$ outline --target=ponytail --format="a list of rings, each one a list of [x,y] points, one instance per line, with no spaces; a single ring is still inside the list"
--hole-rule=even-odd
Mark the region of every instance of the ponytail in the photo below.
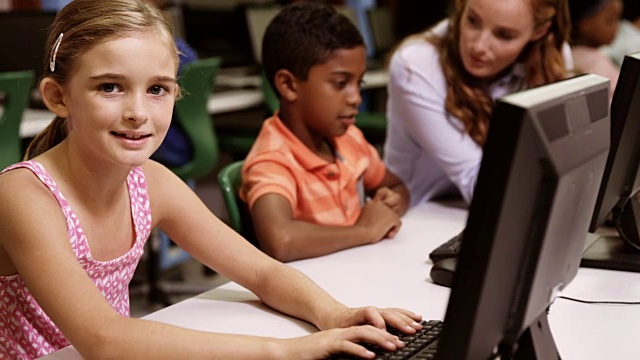
[[[54,147],[61,142],[67,137],[66,119],[58,116],[56,116],[53,121],[32,140],[27,149],[23,160],[30,160]]]

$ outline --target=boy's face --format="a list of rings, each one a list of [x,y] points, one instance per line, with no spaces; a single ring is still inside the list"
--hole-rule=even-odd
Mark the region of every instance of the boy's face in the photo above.
[[[361,101],[360,88],[366,65],[366,51],[362,45],[351,49],[339,49],[333,52],[326,62],[313,66],[310,70],[306,81],[298,81],[298,104],[303,122],[310,133],[318,137],[329,138],[343,135],[349,126],[355,124],[355,118]]]

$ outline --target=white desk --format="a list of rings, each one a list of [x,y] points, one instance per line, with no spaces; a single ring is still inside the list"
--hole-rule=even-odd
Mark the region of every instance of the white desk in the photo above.
[[[350,249],[319,258],[294,262],[290,265],[305,273],[338,299],[350,306],[374,305],[384,307],[402,307],[421,313],[425,319],[444,319],[450,289],[432,284],[428,275],[431,264],[427,259],[429,251],[461,230],[466,220],[466,211],[455,206],[431,203],[410,210],[403,220],[403,227],[396,239],[383,241],[377,244]],[[236,284],[230,283],[149,315],[145,319],[206,331],[272,336],[286,338],[304,335],[317,330],[307,323],[282,315],[261,304],[253,294]],[[561,356],[567,360],[612,359],[638,359],[635,343],[640,338],[640,306],[586,305],[559,299],[551,306],[550,325]],[[562,295],[591,300],[639,301],[640,297],[640,274],[589,269],[580,269],[577,276]],[[49,355],[46,359],[80,359],[76,351],[71,347]]]

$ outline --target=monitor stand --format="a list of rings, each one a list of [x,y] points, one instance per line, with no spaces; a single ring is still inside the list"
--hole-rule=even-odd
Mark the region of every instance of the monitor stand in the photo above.
[[[608,231],[600,231],[603,229],[598,229],[599,233],[588,233],[582,259],[580,266],[584,267],[634,272],[640,272],[640,250],[634,248],[623,240],[613,228]],[[640,223],[640,203],[635,195],[627,203],[620,216],[620,227],[631,241],[636,244],[640,244],[640,230],[638,226]]]
[[[509,354],[509,350],[506,353],[499,350],[501,354],[501,358],[519,360],[559,360],[561,359],[551,332],[548,321],[548,313],[545,311],[525,330],[519,338],[515,354]]]

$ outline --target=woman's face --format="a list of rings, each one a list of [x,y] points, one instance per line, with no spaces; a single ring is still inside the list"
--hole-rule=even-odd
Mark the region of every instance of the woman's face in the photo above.
[[[538,39],[546,33],[546,29],[534,29],[534,23],[531,0],[468,0],[463,12],[460,23],[460,52],[463,65],[470,74],[478,78],[490,80],[514,63],[524,48],[530,41]]]

